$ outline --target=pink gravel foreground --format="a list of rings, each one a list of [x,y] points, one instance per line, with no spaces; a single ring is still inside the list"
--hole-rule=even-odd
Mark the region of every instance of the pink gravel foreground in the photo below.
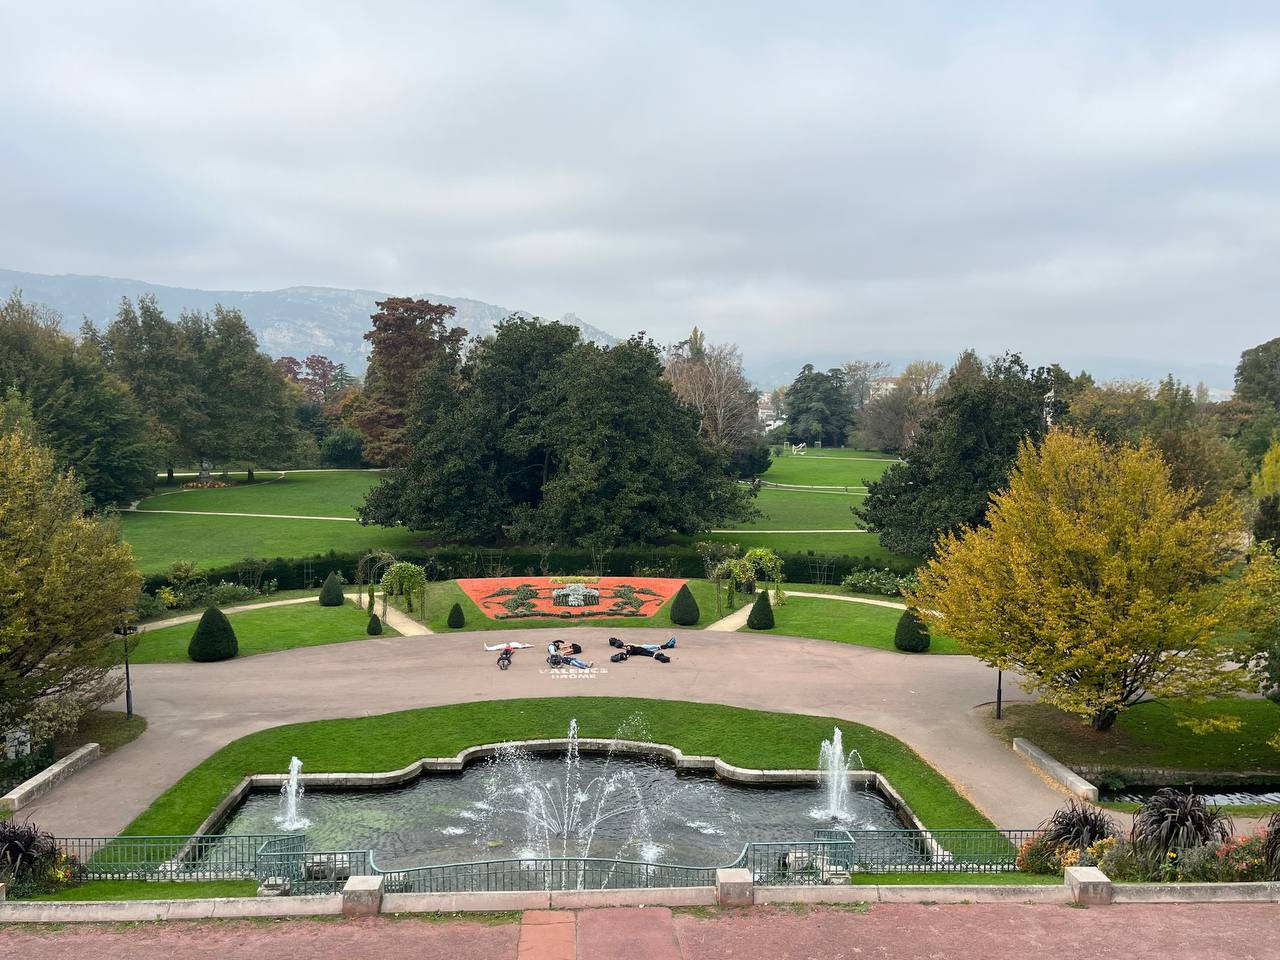
[[[283,957],[349,957],[364,960],[500,960],[570,958],[581,960],[824,960],[1066,960],[1119,957],[1129,960],[1276,960],[1280,955],[1280,906],[1268,904],[1129,905],[1087,909],[1043,905],[989,904],[931,906],[887,904],[872,906],[866,914],[835,908],[760,908],[701,916],[652,908],[632,910],[590,910],[556,916],[540,912],[526,916],[524,936],[520,923],[489,925],[464,921],[432,922],[407,918],[325,922],[302,920],[279,922],[174,922],[123,927],[96,925],[62,928],[0,927],[0,956],[36,960],[279,960]],[[533,936],[550,919],[559,937]]]

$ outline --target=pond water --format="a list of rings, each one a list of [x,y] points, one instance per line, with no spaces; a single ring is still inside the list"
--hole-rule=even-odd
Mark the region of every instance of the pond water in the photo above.
[[[297,813],[307,820],[307,848],[321,850],[371,849],[380,869],[513,857],[587,856],[713,867],[734,860],[748,840],[810,840],[816,828],[903,829],[903,824],[884,798],[875,792],[849,790],[839,811],[828,810],[826,785],[748,787],[697,774],[680,773],[659,761],[631,758],[565,755],[511,755],[473,765],[461,774],[427,775],[408,785],[388,790],[310,791],[301,796]],[[280,833],[281,797],[274,793],[251,794],[222,827],[226,834]]]

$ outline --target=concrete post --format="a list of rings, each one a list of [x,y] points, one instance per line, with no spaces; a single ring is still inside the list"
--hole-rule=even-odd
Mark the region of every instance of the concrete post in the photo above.
[[[1069,888],[1073,902],[1088,905],[1109,905],[1113,898],[1112,881],[1097,867],[1072,866],[1065,869],[1064,881]]]
[[[716,893],[718,905],[722,907],[742,907],[754,905],[754,885],[751,870],[744,869],[717,869],[716,874]]]
[[[381,910],[384,882],[383,876],[352,876],[346,882],[342,891],[342,914],[351,917],[377,915]]]

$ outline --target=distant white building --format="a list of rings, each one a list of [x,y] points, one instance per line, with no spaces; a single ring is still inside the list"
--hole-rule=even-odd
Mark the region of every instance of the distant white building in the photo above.
[[[886,376],[871,381],[869,385],[869,400],[874,401],[880,399],[893,391],[899,384],[898,378]]]

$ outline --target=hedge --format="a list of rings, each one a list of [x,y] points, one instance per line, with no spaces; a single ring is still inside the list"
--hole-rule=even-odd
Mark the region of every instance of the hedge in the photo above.
[[[521,546],[502,549],[447,547],[397,552],[398,559],[421,565],[435,563],[431,571],[435,579],[444,579],[488,576],[494,560],[513,576],[540,576],[544,556],[535,549]],[[322,582],[330,572],[342,572],[349,583],[354,583],[357,566],[363,553],[330,553],[302,558],[279,558],[269,561],[263,573],[263,582],[275,580],[279,589],[308,589]],[[606,555],[604,576],[634,576],[636,564],[653,568],[670,564],[670,575],[686,578],[705,577],[704,563],[691,546],[618,548]],[[890,569],[905,574],[916,568],[915,561],[844,555],[833,559],[829,582],[837,583],[854,570]],[[546,557],[546,565],[552,575],[575,574],[590,569],[592,562],[587,551],[556,551]],[[811,582],[810,553],[781,553],[785,580],[795,583]],[[237,564],[201,570],[210,583],[237,582],[240,573]],[[147,576],[144,589],[152,593],[169,583],[166,572]]]

